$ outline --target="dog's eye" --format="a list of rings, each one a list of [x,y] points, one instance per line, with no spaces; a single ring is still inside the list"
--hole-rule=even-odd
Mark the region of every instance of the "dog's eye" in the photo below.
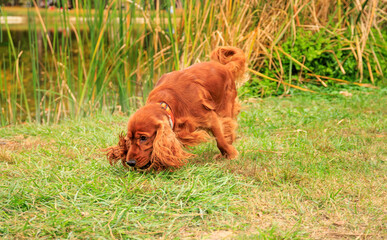
[[[140,136],[140,142],[145,142],[148,138],[145,136]]]

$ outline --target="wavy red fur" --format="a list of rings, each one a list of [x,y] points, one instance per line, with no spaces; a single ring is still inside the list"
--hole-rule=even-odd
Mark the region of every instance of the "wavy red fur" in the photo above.
[[[146,105],[133,114],[129,119],[126,136],[121,135],[117,146],[107,148],[107,155],[111,164],[121,160],[124,166],[130,166],[140,169],[154,169],[159,170],[169,168],[182,167],[193,154],[186,151],[184,147],[196,145],[209,139],[211,134],[215,137],[221,156],[231,159],[237,157],[238,153],[233,144],[236,137],[235,130],[237,126],[236,118],[241,107],[237,101],[237,95],[235,83],[245,72],[245,55],[240,49],[232,47],[218,47],[211,54],[211,61],[195,64],[188,68],[163,75],[149,95]],[[170,125],[168,113],[161,107],[160,103],[167,104],[171,110],[175,121],[172,129]]]

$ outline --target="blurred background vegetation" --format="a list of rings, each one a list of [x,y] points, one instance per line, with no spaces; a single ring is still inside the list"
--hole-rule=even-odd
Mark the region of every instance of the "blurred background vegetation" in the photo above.
[[[242,48],[248,57],[248,79],[239,89],[240,98],[261,97],[287,95],[300,91],[323,93],[352,86],[378,88],[386,86],[387,60],[386,2],[378,0],[254,0],[248,1],[232,0],[193,1],[179,0],[128,1],[120,0],[87,0],[43,1],[1,0],[0,57],[0,126],[28,121],[44,123],[57,122],[65,117],[91,116],[97,112],[126,112],[141,105],[156,81],[164,73],[183,68],[201,61],[206,61],[211,50],[220,45],[230,45]]]

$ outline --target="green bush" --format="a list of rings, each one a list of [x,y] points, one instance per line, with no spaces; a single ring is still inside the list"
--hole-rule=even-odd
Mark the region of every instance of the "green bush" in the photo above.
[[[386,64],[387,53],[384,40],[387,36],[387,31],[384,30],[381,37],[374,29],[372,36],[374,36],[373,41],[369,41],[363,54],[363,79],[361,80],[360,70],[358,67],[358,61],[353,52],[353,40],[351,40],[351,33],[344,34],[345,37],[334,35],[326,31],[314,32],[300,29],[297,33],[296,39],[289,37],[282,43],[281,47],[284,52],[292,56],[292,59],[284,54],[280,51],[272,51],[273,56],[271,66],[268,57],[265,61],[265,65],[258,71],[267,76],[293,84],[308,88],[315,88],[310,85],[321,85],[321,82],[316,79],[313,75],[323,76],[328,78],[323,79],[326,84],[333,87],[340,87],[342,83],[328,79],[331,78],[344,80],[352,82],[372,83],[371,76],[368,65],[370,65],[374,82],[377,85],[385,84],[385,77],[387,74],[387,62]],[[245,97],[280,95],[284,93],[284,86],[281,84],[268,79],[262,79],[254,77],[240,89],[241,95]],[[299,63],[292,60],[297,60]]]

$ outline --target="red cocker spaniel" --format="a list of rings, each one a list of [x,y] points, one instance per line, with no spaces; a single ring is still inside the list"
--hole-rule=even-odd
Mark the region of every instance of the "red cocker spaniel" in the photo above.
[[[154,169],[159,170],[171,167],[179,167],[186,163],[187,159],[193,155],[185,151],[184,147],[198,144],[210,138],[207,132],[212,133],[216,140],[220,154],[216,157],[237,158],[238,152],[232,144],[235,139],[236,117],[239,112],[240,107],[236,100],[237,94],[235,82],[242,77],[245,71],[245,56],[241,49],[231,47],[218,47],[211,54],[211,61],[195,64],[183,70],[167,73],[160,78],[155,87],[150,93],[145,106],[141,108],[130,117],[127,128],[127,135],[120,136],[118,145],[107,149],[107,155],[111,165],[120,160],[125,167],[129,166],[139,169]]]

